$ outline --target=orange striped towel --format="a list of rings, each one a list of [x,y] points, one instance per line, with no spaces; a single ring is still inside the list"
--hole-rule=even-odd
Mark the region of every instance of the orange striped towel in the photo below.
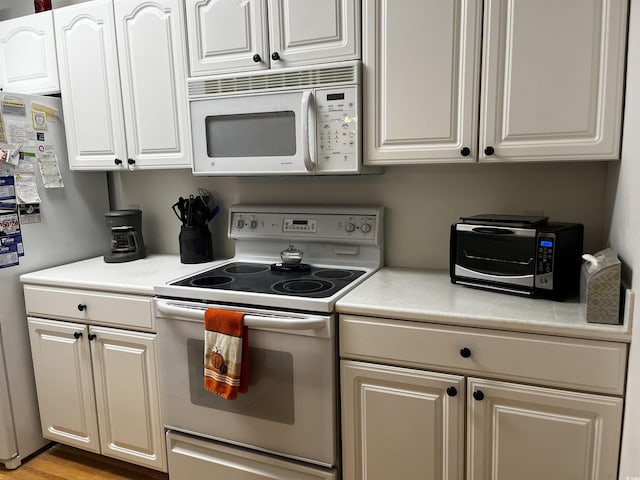
[[[245,393],[248,389],[248,372],[249,368],[248,361],[248,329],[243,324],[244,313],[210,308],[205,311],[204,385],[205,389],[226,399],[235,399],[238,392]]]

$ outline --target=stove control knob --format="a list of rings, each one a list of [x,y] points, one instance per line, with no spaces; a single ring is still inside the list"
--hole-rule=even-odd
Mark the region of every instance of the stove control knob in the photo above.
[[[356,227],[354,223],[349,222],[349,223],[346,224],[345,227],[346,232],[350,233],[354,232]]]
[[[242,229],[244,227],[245,223],[244,219],[240,218],[236,220],[236,225],[237,229]]]
[[[372,228],[371,224],[367,223],[363,223],[361,227],[361,231],[366,234],[367,233],[369,233],[372,229]]]
[[[254,229],[258,226],[258,222],[255,220],[251,220],[249,224],[249,228],[253,230]]]

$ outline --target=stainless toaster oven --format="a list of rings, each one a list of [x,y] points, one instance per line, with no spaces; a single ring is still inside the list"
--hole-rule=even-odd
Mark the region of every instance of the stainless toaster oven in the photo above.
[[[450,250],[450,276],[453,283],[511,293],[556,300],[563,300],[578,294],[583,250],[583,224],[550,222],[547,217],[495,215],[477,215],[469,217],[461,217],[461,222],[451,225]]]

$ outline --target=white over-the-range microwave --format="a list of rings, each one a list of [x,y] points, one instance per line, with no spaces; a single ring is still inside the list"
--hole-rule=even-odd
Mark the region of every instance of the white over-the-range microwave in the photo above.
[[[361,92],[360,61],[353,61],[310,67],[245,73],[239,76],[215,76],[189,79],[189,97],[193,150],[193,175],[324,175],[378,173],[381,169],[365,168],[362,164]]]

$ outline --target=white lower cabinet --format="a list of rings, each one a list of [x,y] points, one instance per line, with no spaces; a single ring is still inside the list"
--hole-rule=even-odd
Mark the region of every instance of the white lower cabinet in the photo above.
[[[619,398],[472,378],[468,381],[467,398],[468,405],[467,474],[468,480],[495,479],[511,479],[528,480],[551,479],[574,480],[616,479],[623,401]]]
[[[360,362],[342,361],[341,365],[343,432],[343,480],[367,479],[372,480],[395,479],[446,480],[463,478],[464,466],[464,377]]]
[[[144,333],[77,323],[28,317],[29,331],[43,434],[46,438],[65,444],[158,470],[166,471],[166,460],[163,431],[160,412],[156,365],[156,334]]]
[[[340,331],[343,480],[502,480],[506,479],[601,480],[617,478],[624,385],[619,379],[625,378],[627,345],[621,343],[438,325],[341,314]],[[579,354],[579,363],[572,357]]]

